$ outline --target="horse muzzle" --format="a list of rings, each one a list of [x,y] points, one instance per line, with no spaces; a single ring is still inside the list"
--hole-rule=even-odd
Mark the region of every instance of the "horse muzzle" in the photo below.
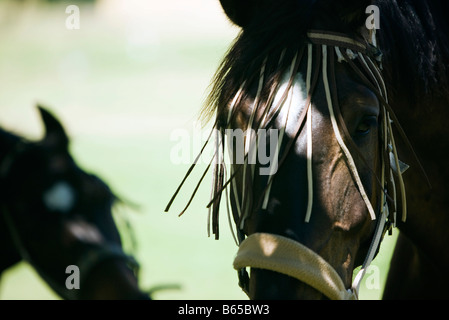
[[[279,235],[264,233],[255,233],[246,238],[240,245],[238,252],[234,261],[234,268],[237,270],[248,267],[273,271],[292,277],[304,283],[322,294],[328,298],[334,300],[353,300],[357,299],[357,295],[356,291],[346,288],[341,278],[332,266],[320,256],[300,243],[291,239]]]

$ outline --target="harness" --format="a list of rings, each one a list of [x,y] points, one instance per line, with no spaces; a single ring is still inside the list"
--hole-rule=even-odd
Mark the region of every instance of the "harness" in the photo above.
[[[80,290],[85,280],[95,267],[106,260],[113,259],[124,260],[134,273],[138,274],[139,265],[133,256],[126,254],[119,245],[111,244],[105,244],[103,245],[93,245],[81,255],[81,257],[74,264],[80,268]],[[31,265],[55,292],[63,298],[71,300],[75,299],[79,299],[79,290],[71,290],[67,289],[64,282],[56,281],[54,277],[36,263],[32,257],[24,244],[17,227],[12,217],[12,214],[5,204],[1,204],[1,212],[7,225],[9,231],[13,240],[13,242],[21,257]],[[24,150],[24,142],[20,140],[3,159],[0,163],[0,180],[4,180],[7,177],[9,169],[12,165],[16,156]]]

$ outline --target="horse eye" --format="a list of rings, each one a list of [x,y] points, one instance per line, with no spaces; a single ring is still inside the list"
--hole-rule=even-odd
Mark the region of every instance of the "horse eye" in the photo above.
[[[377,117],[375,116],[367,116],[369,117],[364,117],[357,127],[356,130],[356,134],[360,136],[366,135],[371,132],[371,129],[377,125]]]

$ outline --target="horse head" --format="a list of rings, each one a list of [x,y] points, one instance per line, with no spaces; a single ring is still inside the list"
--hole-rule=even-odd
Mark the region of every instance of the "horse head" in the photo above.
[[[239,271],[241,284],[252,299],[349,298],[355,297],[360,278],[352,285],[353,270],[360,265],[367,266],[376,254],[381,238],[395,218],[399,194],[403,192],[401,174],[404,168],[397,155],[392,128],[393,117],[381,73],[381,54],[376,44],[375,31],[366,27],[368,1],[248,1],[220,0],[225,12],[242,30],[216,75],[207,110],[216,112],[216,127],[223,143],[227,140],[231,147],[229,179],[225,181],[223,164],[216,164],[214,197],[211,202],[217,217],[221,194],[229,187],[230,202],[241,244],[234,265]],[[244,132],[241,144],[237,143],[237,131]],[[220,158],[225,149],[220,142],[217,149]],[[249,281],[244,267],[251,267]]]
[[[34,142],[28,141],[6,132],[2,133],[2,157],[0,169],[1,181],[1,208],[3,236],[7,238],[2,243],[2,248],[9,243],[10,249],[6,248],[14,259],[9,264],[15,262],[19,256],[31,264],[43,278],[61,297],[69,299],[144,299],[149,297],[138,289],[136,270],[137,262],[123,251],[120,236],[112,215],[112,206],[117,199],[108,186],[99,178],[82,170],[75,162],[69,151],[69,139],[61,123],[49,112],[39,106],[39,111],[45,127],[45,135],[42,140]],[[67,278],[75,270],[70,268],[77,268],[77,277],[75,287],[66,285]]]

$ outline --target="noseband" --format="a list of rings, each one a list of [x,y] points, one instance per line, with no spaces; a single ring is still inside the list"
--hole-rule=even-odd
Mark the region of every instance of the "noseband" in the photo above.
[[[74,264],[80,268],[80,290],[83,286],[83,282],[97,265],[107,260],[114,259],[123,260],[136,275],[139,269],[139,264],[133,257],[123,252],[122,248],[118,245],[104,244],[106,245],[97,245],[93,246],[83,253],[79,259]],[[70,290],[66,288],[64,284],[54,280],[53,276],[51,275],[37,264],[32,257],[24,244],[17,227],[12,218],[11,213],[5,204],[1,204],[1,214],[3,215],[12,238],[13,242],[21,257],[31,265],[55,292],[63,298],[71,300],[80,298],[77,290]],[[4,181],[8,177],[8,172],[15,159],[24,149],[25,142],[19,141],[3,159],[0,163],[0,181]],[[65,270],[61,270],[63,273]]]

